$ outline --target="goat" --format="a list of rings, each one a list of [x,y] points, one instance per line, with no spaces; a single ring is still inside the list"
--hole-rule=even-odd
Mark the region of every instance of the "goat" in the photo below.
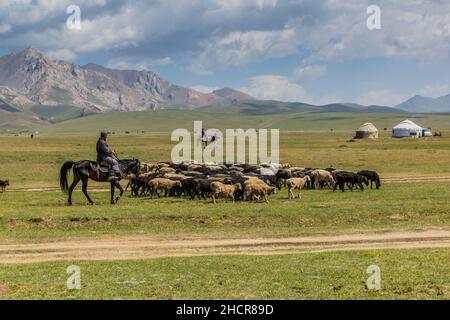
[[[286,180],[286,184],[288,188],[288,193],[289,199],[291,199],[295,198],[293,191],[294,190],[298,189],[299,191],[298,198],[301,199],[301,192],[303,188],[305,188],[306,185],[311,182],[311,180],[309,176],[305,176],[304,178],[293,178]]]

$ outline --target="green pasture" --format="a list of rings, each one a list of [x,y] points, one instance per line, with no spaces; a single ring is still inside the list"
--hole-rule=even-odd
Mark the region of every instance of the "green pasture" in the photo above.
[[[0,240],[5,243],[55,241],[74,239],[93,239],[105,236],[134,236],[145,235],[159,238],[210,237],[214,238],[229,237],[284,237],[306,235],[351,233],[367,231],[383,231],[421,229],[435,227],[450,227],[450,182],[426,182],[418,183],[385,184],[380,191],[370,190],[364,192],[344,193],[327,190],[320,191],[308,190],[304,192],[302,201],[296,200],[288,201],[286,189],[271,197],[269,204],[246,203],[226,203],[222,200],[218,205],[213,205],[210,200],[203,201],[173,198],[163,199],[131,198],[128,193],[117,206],[110,206],[109,201],[109,192],[93,192],[92,195],[97,204],[90,207],[81,192],[74,193],[74,207],[66,206],[66,195],[54,192],[9,192],[0,194]]]
[[[48,126],[33,126],[40,133],[30,140],[30,132],[17,134],[12,131],[0,135],[0,179],[9,179],[11,184],[7,192],[0,194],[0,241],[5,244],[142,236],[150,236],[156,239],[275,237],[450,228],[450,183],[427,180],[411,183],[383,183],[381,190],[368,190],[360,193],[305,190],[302,200],[288,201],[286,189],[270,198],[270,204],[212,202],[174,198],[162,199],[131,198],[128,192],[117,206],[109,205],[109,192],[91,191],[96,206],[89,206],[78,188],[74,195],[74,207],[66,206],[67,196],[61,192],[25,191],[30,188],[57,188],[59,169],[66,160],[96,159],[95,145],[100,130],[112,131],[108,143],[118,151],[120,158],[135,158],[152,163],[170,160],[170,153],[175,144],[170,141],[171,130],[178,128],[193,130],[193,120],[203,120],[205,128],[280,128],[281,162],[303,167],[333,167],[354,171],[369,169],[378,171],[383,179],[406,177],[450,177],[450,115],[363,114],[305,112],[258,115],[234,115],[230,113],[163,111],[135,113],[117,113],[82,118]],[[449,249],[424,249],[420,250],[379,250],[350,252],[314,253],[273,256],[238,256],[173,258],[139,261],[82,262],[78,261],[21,265],[0,265],[0,299],[225,299],[448,299],[450,295]],[[390,138],[390,128],[404,118],[411,118],[421,125],[443,133],[443,137],[398,140]],[[358,126],[367,121],[373,122],[380,130],[380,140],[349,142]],[[65,286],[67,265],[78,264],[82,271],[82,291],[68,291]],[[369,275],[365,272],[370,265],[379,265],[382,271],[382,290],[378,292],[368,291],[364,284]],[[0,129],[11,128],[8,121],[1,118]],[[26,119],[25,127],[36,119]]]
[[[450,131],[444,131],[444,137],[419,139],[393,139],[388,134],[383,132],[380,139],[375,141],[364,140],[355,142],[347,142],[354,132],[348,131],[329,132],[293,131],[282,130],[280,134],[280,161],[294,166],[323,168],[331,166],[354,171],[369,169],[378,171],[383,178],[418,176],[450,176]],[[41,133],[32,140],[28,135],[0,135],[0,179],[10,179],[12,189],[52,187],[58,187],[59,169],[66,160],[96,159],[95,146],[98,137],[97,131],[91,133],[63,133],[59,134]],[[136,131],[129,134],[118,132],[110,136],[108,143],[118,151],[121,158],[135,158],[152,163],[170,160],[171,149],[175,146],[169,132],[152,132],[138,133]]]
[[[297,254],[276,256],[223,256],[159,259],[153,260],[113,262],[87,262],[77,261],[23,265],[0,265],[0,299],[257,299],[450,299],[450,249],[424,249],[422,250],[393,250]],[[81,276],[81,290],[68,290],[66,286],[68,275],[65,270],[71,265],[80,266]],[[366,272],[371,265],[377,265],[381,270],[381,291],[367,290],[366,283],[370,275]]]

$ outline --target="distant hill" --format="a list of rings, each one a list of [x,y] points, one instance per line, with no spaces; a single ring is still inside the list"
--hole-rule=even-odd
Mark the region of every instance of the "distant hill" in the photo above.
[[[237,102],[238,101],[246,101],[255,100],[255,98],[249,95],[234,89],[229,88],[226,88],[222,89],[213,91],[213,94],[222,98],[227,99],[231,101]]]
[[[162,110],[151,112],[137,112],[101,114],[83,118],[76,119],[39,128],[38,130],[44,133],[73,132],[71,133],[87,132],[97,135],[99,130],[106,130],[120,134],[127,132],[131,134],[142,134],[142,131],[149,132],[166,132],[168,143],[170,139],[170,132],[178,128],[193,130],[194,121],[201,120],[205,128],[232,129],[262,128],[298,131],[327,131],[336,130],[354,131],[364,123],[369,122],[375,124],[380,131],[390,133],[391,128],[407,118],[412,120],[425,127],[430,127],[434,130],[444,130],[450,127],[450,115],[428,115],[422,114],[418,115],[401,113],[388,113],[340,112],[308,111],[301,111],[261,114],[239,113],[239,117],[233,112],[216,112],[205,109],[199,109],[187,112],[182,110]]]
[[[396,106],[396,108],[404,110],[408,112],[417,113],[450,113],[450,94],[448,95],[437,98],[431,98],[417,95],[410,99]]]
[[[202,110],[240,113],[247,114],[273,114],[289,112],[309,111],[326,112],[346,112],[369,113],[405,113],[404,110],[381,106],[364,106],[356,104],[344,103],[339,103],[320,106],[302,103],[293,103],[265,100],[254,100],[250,101],[244,101],[236,102],[226,107],[214,105],[201,108]]]
[[[12,132],[23,131],[27,131],[31,128],[38,128],[49,124],[36,117],[20,112],[11,112],[3,110],[0,106],[0,132],[6,132],[10,131]]]

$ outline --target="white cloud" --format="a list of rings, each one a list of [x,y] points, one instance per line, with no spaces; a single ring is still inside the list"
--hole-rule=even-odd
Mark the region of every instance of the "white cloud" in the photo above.
[[[370,91],[364,94],[357,98],[356,103],[364,105],[372,105],[389,106],[393,107],[405,101],[408,98],[404,95],[393,91],[389,89],[383,89],[381,90],[376,90]]]
[[[262,75],[250,79],[250,86],[238,89],[256,98],[264,100],[275,100],[289,102],[300,102],[311,103],[311,99],[307,96],[304,88],[300,85],[296,83],[290,82],[288,78],[277,75]]]
[[[199,74],[209,74],[218,69],[231,66],[236,67],[270,58],[279,57],[283,57],[295,53],[297,50],[295,30],[290,29],[283,30],[267,31],[232,32],[224,37],[214,39],[203,44],[204,50],[199,56],[195,58],[189,69],[193,72]]]
[[[6,33],[10,32],[12,28],[11,25],[7,24],[2,24],[4,25],[0,25],[0,34],[5,33]]]
[[[419,63],[437,63],[448,60],[450,49],[450,1],[441,0],[427,1],[420,0],[406,1],[378,0],[377,4],[382,8],[382,30],[369,31],[366,26],[366,11],[369,1],[353,0],[291,0],[287,1],[265,0],[147,1],[79,0],[75,2],[82,8],[82,30],[76,32],[65,29],[66,9],[74,0],[0,0],[0,49],[14,51],[33,46],[45,51],[69,50],[78,55],[85,53],[107,53],[110,58],[121,58],[160,59],[166,57],[180,57],[192,72],[203,74],[211,73],[222,68],[244,66],[258,62],[302,52],[306,65],[321,65],[331,61],[386,57],[410,59]]]
[[[320,78],[327,74],[327,67],[323,65],[309,65],[304,67],[295,69],[294,72],[294,77],[301,80],[310,80]]]
[[[170,57],[166,57],[159,59],[155,60],[155,63],[153,64],[162,65],[168,65],[172,63],[172,61]]]
[[[444,85],[432,85],[426,86],[419,91],[420,94],[429,97],[438,97],[450,94],[450,86],[446,84],[442,84]]]
[[[217,87],[213,87],[201,85],[197,85],[195,86],[191,86],[191,88],[197,91],[208,94],[208,93],[212,93],[214,91],[220,89]]]

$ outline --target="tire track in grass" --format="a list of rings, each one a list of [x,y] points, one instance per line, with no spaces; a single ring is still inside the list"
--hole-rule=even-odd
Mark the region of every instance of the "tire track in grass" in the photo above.
[[[406,231],[383,233],[370,233],[301,237],[279,238],[236,238],[206,239],[198,238],[168,239],[164,240],[153,237],[129,237],[94,240],[85,240],[32,244],[12,244],[0,245],[0,264],[24,264],[57,261],[101,261],[136,260],[172,257],[187,257],[217,255],[273,255],[293,253],[323,252],[365,250],[405,249],[428,248],[450,248],[450,230],[444,229],[428,229],[420,231]]]

